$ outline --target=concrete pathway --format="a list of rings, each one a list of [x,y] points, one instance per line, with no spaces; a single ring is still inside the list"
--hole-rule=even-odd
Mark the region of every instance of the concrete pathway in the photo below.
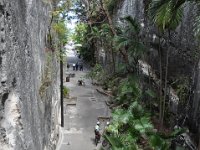
[[[79,80],[82,76],[84,78],[87,72],[88,71],[72,71],[71,67],[70,70],[65,72],[66,73],[75,73],[75,77],[74,78],[70,78],[70,82],[65,82],[64,85],[65,86],[70,89],[70,98],[72,99],[65,100],[64,105],[64,113],[65,111],[64,117],[65,121],[64,122],[64,128],[61,129],[61,133],[58,146],[57,145],[57,150],[93,150],[98,149],[99,146],[100,148],[100,143],[97,148],[94,142],[94,127],[97,121],[98,116],[109,116],[110,114],[109,110],[104,102],[109,98],[97,92],[95,86],[91,85],[91,83],[88,79],[84,79],[87,85],[83,86],[78,86],[77,84],[78,78]],[[101,127],[103,130],[103,127],[106,122],[106,121],[102,122],[101,123]],[[78,58],[72,58],[68,60],[78,61]]]

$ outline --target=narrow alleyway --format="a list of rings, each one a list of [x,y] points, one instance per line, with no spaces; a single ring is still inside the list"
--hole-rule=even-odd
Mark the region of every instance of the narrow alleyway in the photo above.
[[[70,89],[70,99],[65,99],[64,104],[64,127],[61,132],[62,134],[61,133],[60,143],[57,148],[59,150],[92,150],[97,149],[96,145],[94,143],[94,127],[97,121],[98,116],[109,116],[109,110],[106,105],[105,101],[108,97],[104,96],[96,91],[96,87],[92,85],[91,84],[90,80],[85,78],[85,76],[87,72],[84,67],[84,71],[73,71],[72,67],[72,63],[77,63],[75,62],[80,61],[76,56],[70,55],[70,57],[68,57],[68,61],[70,65],[71,66],[69,70],[65,69],[66,70],[64,76],[69,73],[75,73],[75,77],[74,78],[70,78],[70,82],[65,82],[64,85],[65,86]],[[84,78],[85,84],[86,82],[85,86],[78,86],[77,82],[80,78]],[[101,123],[101,127],[103,128],[103,126],[106,122],[106,121]]]

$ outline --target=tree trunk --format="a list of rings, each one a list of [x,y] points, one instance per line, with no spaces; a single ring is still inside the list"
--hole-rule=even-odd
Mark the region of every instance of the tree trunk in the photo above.
[[[150,67],[148,67],[148,76],[149,74],[148,79],[148,84],[151,85],[151,76]],[[148,95],[147,99],[149,102],[150,112],[152,112],[152,105],[150,97]]]
[[[167,89],[168,73],[168,68],[169,54],[169,49],[170,45],[169,44],[171,36],[170,35],[170,31],[168,31],[169,36],[168,39],[169,37],[168,43],[166,55],[166,64],[165,68],[166,66],[165,71],[165,81],[164,94],[163,107],[162,116],[162,120],[161,125],[163,126],[164,119],[165,113],[165,108],[167,93],[168,92]]]
[[[112,59],[113,68],[113,72],[114,74],[116,70],[115,67],[116,67],[115,56],[113,48],[113,41],[111,44],[112,48],[111,46]]]
[[[61,102],[60,100],[61,104],[61,127],[64,127],[64,118],[63,103],[63,59],[62,48],[62,44],[60,44],[60,92],[61,96],[60,94]]]
[[[103,0],[100,0],[100,2],[102,9],[106,16],[108,20],[109,26],[114,36],[117,36],[117,34],[113,25],[112,20],[109,13],[107,9],[104,5],[104,4]],[[123,57],[125,62],[125,63],[129,64],[128,54],[121,49],[119,49],[119,51]]]
[[[160,36],[159,38],[159,47],[158,52],[159,50],[159,64],[160,76],[160,80],[159,95],[159,117],[160,127],[161,125],[162,120],[161,122],[162,119],[162,57],[160,43]]]
[[[109,26],[114,36],[118,35],[117,34],[115,30],[113,25],[112,20],[109,13],[107,9],[104,5],[104,4],[103,0],[100,0],[101,6],[108,20]]]

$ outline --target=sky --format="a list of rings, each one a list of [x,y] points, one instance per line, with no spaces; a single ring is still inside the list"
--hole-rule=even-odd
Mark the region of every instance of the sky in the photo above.
[[[74,31],[76,24],[78,20],[77,18],[72,18],[74,19],[70,19],[70,21],[67,21],[67,28],[71,30],[72,31]],[[73,12],[71,11],[67,14],[72,17],[76,17],[76,14]]]

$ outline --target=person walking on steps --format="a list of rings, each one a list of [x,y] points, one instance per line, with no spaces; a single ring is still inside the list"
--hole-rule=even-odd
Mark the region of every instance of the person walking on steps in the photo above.
[[[76,71],[78,71],[78,65],[79,67],[78,63],[78,61],[75,66],[76,67]]]
[[[75,70],[76,64],[73,63],[73,70]]]
[[[81,62],[79,66],[80,71],[83,71],[83,64]]]
[[[94,129],[95,135],[95,144],[97,145],[100,140],[101,135],[100,132],[100,123],[99,120],[95,126],[95,131]]]
[[[68,62],[67,65],[67,71],[69,71],[70,66]]]

